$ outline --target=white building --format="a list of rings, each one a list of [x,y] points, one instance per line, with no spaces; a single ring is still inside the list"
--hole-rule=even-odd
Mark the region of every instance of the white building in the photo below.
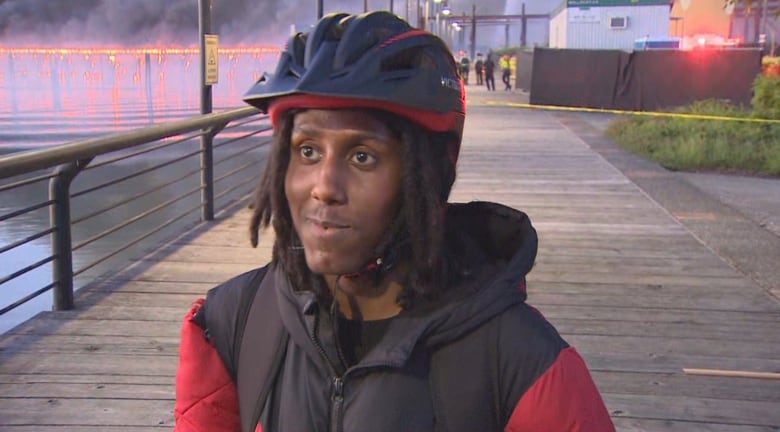
[[[564,0],[562,4],[551,13],[549,38],[551,48],[587,49],[615,49],[632,50],[636,40],[644,38],[665,38],[669,36],[671,4],[670,0]]]

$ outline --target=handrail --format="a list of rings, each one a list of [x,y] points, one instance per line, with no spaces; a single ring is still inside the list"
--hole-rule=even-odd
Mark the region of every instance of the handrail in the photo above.
[[[252,107],[246,107],[215,113],[209,114],[134,130],[127,132],[121,132],[99,137],[82,140],[45,149],[19,152],[0,158],[0,179],[9,177],[37,170],[46,169],[75,160],[91,158],[101,154],[119,150],[162,139],[199,129],[205,129],[235,120],[256,115],[259,111]]]
[[[111,258],[128,259],[116,255],[141,246],[139,242],[154,236],[157,243],[164,230],[184,230],[183,225],[200,209],[200,221],[211,220],[216,201],[224,202],[223,208],[234,205],[236,199],[245,199],[257,180],[258,158],[263,158],[260,149],[270,139],[256,137],[271,130],[267,117],[254,108],[246,107],[224,111],[68,143],[44,149],[17,152],[0,157],[0,180],[11,179],[0,184],[0,203],[14,205],[4,195],[16,191],[25,191],[15,196],[27,196],[28,189],[36,191],[30,201],[23,199],[19,209],[7,206],[0,213],[0,220],[9,226],[15,218],[27,218],[49,209],[49,226],[41,224],[29,231],[13,234],[7,244],[0,244],[0,255],[13,252],[49,236],[51,241],[51,255],[29,257],[31,263],[24,263],[13,269],[3,267],[0,273],[0,294],[4,284],[31,273],[43,271],[43,266],[51,266],[51,279],[43,281],[43,287],[32,286],[21,299],[5,299],[7,305],[0,304],[0,316],[53,289],[53,310],[74,308],[74,279]],[[92,262],[80,261],[81,268],[74,270],[74,253],[81,257],[82,249],[92,248],[97,241],[101,241],[100,253],[91,255]],[[228,129],[235,132],[206,148],[193,146],[199,137],[219,138],[219,134]],[[74,193],[70,186],[78,175],[89,171],[89,182]],[[140,161],[145,165],[129,174],[115,168],[133,161]],[[120,231],[130,232],[123,243],[101,244]],[[73,199],[94,201],[93,206],[72,205]],[[85,225],[92,225],[89,233],[71,232],[76,223],[83,232]],[[145,208],[133,209],[134,214],[126,214],[130,207],[139,207],[142,197]],[[199,167],[189,165],[197,155],[201,155]],[[48,181],[48,197],[38,186]],[[111,211],[122,216],[119,222],[111,219]],[[131,226],[145,218],[143,227]],[[249,123],[264,121],[259,127]],[[106,169],[105,177],[97,178]]]

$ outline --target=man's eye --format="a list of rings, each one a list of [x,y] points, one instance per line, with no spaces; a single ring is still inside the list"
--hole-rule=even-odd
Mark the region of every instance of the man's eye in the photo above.
[[[376,162],[376,158],[370,154],[364,151],[359,151],[354,154],[353,159],[356,163],[363,165],[371,164]]]
[[[305,159],[314,159],[317,157],[317,153],[313,147],[309,146],[301,146],[299,149],[300,156]]]

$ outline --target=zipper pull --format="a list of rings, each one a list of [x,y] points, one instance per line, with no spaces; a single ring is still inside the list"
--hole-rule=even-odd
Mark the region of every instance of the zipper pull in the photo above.
[[[343,389],[344,383],[342,378],[338,377],[334,377],[333,380],[333,396],[332,396],[334,401],[339,401],[339,402],[343,400]]]
[[[334,377],[332,382],[333,386],[330,422],[330,432],[342,432],[343,398],[344,382],[341,377]]]

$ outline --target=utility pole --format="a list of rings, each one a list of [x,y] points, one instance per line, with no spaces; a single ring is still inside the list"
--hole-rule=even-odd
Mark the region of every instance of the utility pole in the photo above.
[[[521,12],[521,38],[520,43],[521,41],[521,47],[525,47],[527,43],[527,20],[525,8],[525,3],[522,3]]]
[[[761,17],[760,32],[762,34],[764,34],[764,42],[766,45],[767,31],[767,18],[768,0],[763,0],[762,3]]]
[[[472,12],[470,42],[470,48],[469,52],[470,54],[470,58],[475,58],[476,52],[476,47],[475,49],[476,43],[476,4],[472,4]]]
[[[214,219],[213,198],[214,194],[213,181],[213,137],[211,131],[204,131],[200,138],[201,154],[200,158],[201,166],[201,220],[209,221]],[[212,4],[211,0],[198,0],[199,22],[199,41],[200,45],[201,81],[200,114],[208,114],[212,112],[212,88],[210,84],[206,84],[207,67],[206,48],[206,35],[211,33],[211,16]]]

